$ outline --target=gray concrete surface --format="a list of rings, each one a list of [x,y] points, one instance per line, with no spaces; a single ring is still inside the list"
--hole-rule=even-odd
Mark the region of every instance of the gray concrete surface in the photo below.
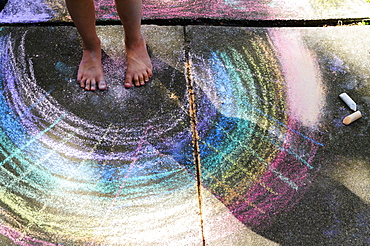
[[[75,80],[81,52],[80,39],[75,28],[70,26],[2,26],[0,33],[1,69],[0,92],[0,200],[1,208],[0,245],[369,245],[370,162],[369,158],[370,54],[370,26],[349,26],[306,28],[254,28],[199,26],[143,26],[143,33],[147,41],[154,67],[154,76],[148,85],[140,88],[124,89],[125,61],[124,34],[120,26],[98,26],[104,54],[103,61],[108,91],[86,92],[80,88]],[[352,112],[337,95],[347,92],[356,102],[364,117],[345,127],[340,121]]]

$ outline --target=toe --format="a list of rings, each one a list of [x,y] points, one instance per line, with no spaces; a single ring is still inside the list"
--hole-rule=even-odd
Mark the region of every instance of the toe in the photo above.
[[[85,89],[86,90],[90,90],[90,86],[91,82],[88,78],[88,80],[86,80]]]
[[[145,85],[144,77],[142,75],[141,77],[140,75],[139,80],[140,85]]]
[[[140,86],[140,84],[139,77],[137,76],[134,77],[134,82],[135,86]]]
[[[92,79],[90,83],[91,83],[90,88],[91,91],[95,91],[96,89],[96,83],[95,79]]]
[[[83,78],[82,74],[78,73],[77,77],[77,81],[80,82],[84,79]]]
[[[98,88],[101,90],[105,90],[107,87],[106,82],[103,80],[101,80],[98,84]]]
[[[125,82],[124,84],[125,88],[131,88],[133,84],[129,82]]]
[[[153,74],[152,71],[152,69],[148,68],[147,71],[148,77],[151,78]]]
[[[124,84],[125,88],[131,88],[133,84],[132,83],[132,77],[128,75],[127,74]]]
[[[83,80],[80,80],[80,86],[81,88],[85,88],[86,84],[86,80],[85,79],[81,79]]]

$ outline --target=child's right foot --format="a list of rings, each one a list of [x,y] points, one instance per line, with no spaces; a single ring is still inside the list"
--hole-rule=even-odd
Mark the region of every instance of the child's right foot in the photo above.
[[[141,35],[140,38],[136,41],[125,39],[126,50],[127,54],[127,65],[126,76],[124,84],[125,87],[128,88],[132,87],[133,85],[140,86],[144,85],[148,82],[152,75],[152,65],[151,60],[147,51],[146,42]]]
[[[107,86],[104,80],[104,76],[102,66],[102,56],[100,44],[96,46],[96,47],[92,49],[84,47],[82,60],[79,67],[77,79],[81,87],[87,90],[95,91],[97,88],[101,90],[105,90]]]

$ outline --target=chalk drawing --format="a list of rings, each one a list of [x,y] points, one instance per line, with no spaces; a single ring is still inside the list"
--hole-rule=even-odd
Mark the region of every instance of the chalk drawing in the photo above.
[[[127,116],[116,122],[89,119],[69,110],[57,100],[57,89],[46,89],[39,85],[34,59],[27,54],[26,46],[30,29],[4,35],[0,39],[0,199],[2,207],[0,233],[18,245],[105,245],[162,243],[164,239],[183,245],[200,245],[198,210],[191,129],[188,114],[181,98],[169,112],[165,100],[153,98],[163,111],[152,115],[148,112],[139,116],[136,111],[128,112],[117,106],[120,113]],[[263,31],[244,42],[242,47],[225,46],[205,49],[202,55],[190,51],[196,98],[202,185],[228,208],[231,214],[247,227],[259,232],[273,225],[275,217],[292,209],[310,188],[320,170],[320,152],[327,143],[321,134],[319,114],[322,110],[322,83],[314,55],[299,41],[284,42],[287,37],[284,31]],[[280,56],[291,57],[291,52],[303,52],[298,64],[305,64],[307,74],[315,78],[309,90],[314,93],[315,105],[310,108],[309,97],[298,98],[306,80],[297,81],[301,74],[291,63]],[[71,65],[66,61],[55,60],[52,65],[56,79],[70,86]],[[335,224],[324,232],[329,237],[336,233],[337,228]],[[303,111],[294,104],[298,99],[311,110]],[[76,93],[70,99],[70,103],[78,103],[82,96]],[[112,98],[110,103],[119,105],[123,97]],[[286,45],[291,45],[292,51],[286,51]],[[227,1],[231,7],[237,1]],[[110,64],[112,73],[117,68]],[[179,81],[186,81],[182,76]]]
[[[304,124],[307,120],[312,120],[314,124],[318,124],[317,117],[312,116],[312,112],[305,112],[307,119],[300,115],[300,111],[294,107],[296,99],[288,100],[300,90],[289,85],[297,83],[283,73],[286,64],[280,65],[279,57],[274,57],[275,49],[283,48],[270,41],[268,33],[243,39],[244,46],[237,50],[233,47],[227,47],[226,43],[216,50],[209,49],[200,56],[192,53],[194,68],[195,79],[200,88],[197,92],[198,97],[198,128],[200,139],[200,155],[203,177],[202,182],[241,222],[257,231],[272,225],[273,215],[288,210],[297,203],[308,188],[320,168],[318,164],[313,162],[319,149],[324,146],[320,139],[320,132],[312,128],[308,131]],[[318,66],[310,65],[306,69],[317,73]],[[298,72],[293,78],[301,78],[298,70],[293,70]],[[300,52],[305,52],[304,47],[300,47]],[[320,88],[320,84],[310,83]],[[317,96],[319,98],[320,89]]]

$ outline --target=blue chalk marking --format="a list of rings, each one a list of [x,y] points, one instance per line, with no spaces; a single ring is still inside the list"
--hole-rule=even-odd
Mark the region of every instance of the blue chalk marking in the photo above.
[[[324,146],[325,145],[321,143],[316,141],[313,139],[293,129],[281,122],[277,120],[271,116],[256,108],[252,105],[251,104],[244,101],[244,102],[241,103],[244,104],[261,114],[270,119],[274,121],[280,125],[299,135],[304,138],[307,139],[320,146]],[[217,67],[222,68],[222,63],[218,58],[214,52],[212,53],[213,57],[212,58],[213,66],[218,65]],[[250,72],[251,71],[247,70],[248,71],[246,80],[253,80],[252,77],[253,77]],[[233,81],[238,80],[236,81],[240,83],[240,78],[236,77],[233,77]],[[221,69],[216,69],[213,71],[221,71]],[[224,79],[228,76],[225,76],[225,75],[221,77]],[[230,63],[228,67],[232,67]],[[219,76],[220,76],[220,74],[216,74]]]
[[[46,93],[36,102],[29,107],[20,117],[21,118],[25,116],[30,111],[38,104],[46,98],[51,92],[55,90],[56,89],[52,89]]]
[[[19,177],[14,175],[13,174],[14,178],[10,183],[6,183],[4,186],[0,187],[0,190],[2,190],[13,187],[16,184],[21,181],[26,182],[26,181],[34,186],[36,185],[37,181],[34,181],[31,177],[27,179],[27,175],[34,171],[35,170],[37,170],[37,176],[41,176],[45,179],[47,179],[46,175],[41,171],[36,169],[39,165],[40,168],[42,163],[47,160],[58,151],[56,149],[52,149],[45,155],[36,162],[33,163],[35,164],[31,166],[29,162],[27,165],[22,165],[25,167],[27,166],[27,168]],[[76,133],[70,133],[67,137],[63,139],[63,141],[58,145],[62,145],[68,142],[75,134]],[[39,185],[39,189],[44,189],[44,187]],[[1,168],[5,168],[3,167],[1,166]],[[5,171],[7,171],[6,168]],[[45,183],[42,184],[45,185]]]
[[[33,108],[47,97],[51,92],[55,90],[54,88],[46,93],[36,102],[29,107],[21,116],[17,117],[14,116],[14,117],[19,119],[22,118],[30,112]],[[0,104],[3,100],[5,104],[5,101],[3,94],[3,91],[1,91],[0,94]],[[5,130],[0,133],[0,137],[1,137],[6,134],[6,130]],[[5,112],[7,110],[3,109],[5,110],[1,110],[0,113],[1,111]]]
[[[60,117],[51,125],[47,128],[42,131],[34,137],[24,145],[12,153],[5,159],[0,163],[0,166],[4,165],[7,162],[15,156],[21,151],[26,148],[38,139],[43,135],[50,130],[56,125],[64,118],[67,113],[65,113]]]
[[[59,61],[59,63],[58,61],[55,65],[55,69],[59,72],[64,75],[68,75],[74,72],[73,71],[73,70],[64,63]]]
[[[233,68],[234,66],[225,54],[221,53],[220,55],[225,63],[225,64],[220,60],[215,52],[212,52],[212,58],[210,59],[211,63],[212,71],[216,71],[216,74],[213,79],[217,82],[218,85],[224,86],[225,82],[228,85],[235,83],[231,83],[230,78],[231,76],[233,82],[240,83],[240,77],[235,73],[237,73]],[[279,124],[301,136],[323,147],[323,144],[320,143],[289,127],[283,123],[275,119],[271,116],[266,114],[262,111],[243,101],[241,102],[252,108],[256,111],[273,120]],[[307,161],[303,159],[297,154],[290,150],[283,147],[275,141],[267,138],[259,133],[260,136],[273,144],[282,151],[286,152],[296,158],[312,170],[314,167],[310,165]],[[246,67],[242,70],[246,73],[243,74],[244,80],[249,81],[253,81],[253,76],[248,67]],[[224,98],[231,97],[234,92],[231,87],[231,90],[220,90]],[[213,140],[208,138],[204,143],[204,147],[212,143],[214,148],[218,148],[217,143],[213,141],[209,142],[208,140]],[[220,132],[217,131],[217,133],[213,132],[209,135],[218,136],[213,139],[223,139],[222,134],[216,134]],[[205,154],[208,148],[203,148],[201,153]],[[260,98],[257,94],[253,93],[259,100],[264,100]],[[229,73],[225,70],[225,66],[229,69]],[[285,113],[286,112],[274,107],[277,109]],[[224,111],[228,109],[227,108],[222,110]],[[202,80],[201,77],[197,79]],[[242,59],[240,58],[235,60]],[[252,94],[250,93],[246,91],[247,93]],[[294,188],[294,185],[291,187]],[[202,144],[200,147],[202,148]],[[223,126],[220,127],[223,128]]]
[[[250,107],[254,110],[258,112],[268,118],[274,121],[280,125],[303,137],[303,138],[307,139],[320,146],[324,146],[325,145],[321,143],[316,141],[293,129],[269,115],[251,105],[251,104],[244,101],[244,102],[241,103],[244,104]],[[220,71],[223,67],[222,68],[222,63],[214,52],[212,52],[212,58],[213,66],[218,65],[221,69],[216,69],[213,71]],[[249,80],[253,81],[253,77],[249,69],[245,71],[247,71],[247,76],[246,80],[249,81]],[[236,80],[239,84],[240,82],[240,78],[236,76],[233,76],[233,81],[235,81]],[[225,59],[225,54],[221,54],[221,56],[223,56],[225,61],[227,61],[226,57]],[[228,67],[234,67],[230,65],[232,64],[228,64]],[[223,75],[223,79],[228,76]],[[235,73],[234,69],[232,74]],[[218,76],[221,74],[217,74]]]
[[[301,133],[296,130],[295,130],[281,122],[269,115],[264,113],[264,112],[256,108],[250,104],[246,102],[244,102],[242,103],[248,106],[253,109],[253,110],[258,112],[264,116],[284,127],[293,132],[310,141],[311,141],[316,144],[320,146],[324,146],[325,145],[321,143],[316,141],[313,139]]]
[[[297,159],[303,163],[311,169],[315,168],[314,167],[310,165],[307,161],[302,158],[297,154],[292,151],[281,146],[276,140],[263,135],[257,132],[254,133],[260,136],[258,137],[264,138],[272,144],[274,145],[282,151],[284,151],[293,156]]]
[[[258,153],[252,148],[244,144],[239,140],[234,140],[227,130],[221,126],[219,131],[223,131],[224,138],[222,142],[226,142],[229,144],[235,142],[239,145],[246,149],[256,158],[268,168],[269,164],[266,160],[262,158],[260,154]],[[208,139],[204,141],[200,140],[202,144],[211,149],[218,155],[231,164],[235,166],[235,163],[227,157],[227,151],[222,152],[217,150],[217,146],[208,141]],[[278,171],[271,168],[270,170],[274,172],[277,176],[281,180],[289,185],[293,190],[298,190],[298,185]],[[273,141],[271,142],[282,150],[287,152],[308,166],[312,169],[313,167],[304,160],[292,152],[280,146]],[[211,170],[220,170],[209,165],[207,168],[203,163],[203,168],[206,168],[208,173],[211,173]],[[258,132],[253,133],[259,135],[260,138],[264,138],[265,140],[270,141],[270,139]],[[226,138],[231,139],[228,141],[226,141]],[[209,134],[212,135],[214,134]]]

